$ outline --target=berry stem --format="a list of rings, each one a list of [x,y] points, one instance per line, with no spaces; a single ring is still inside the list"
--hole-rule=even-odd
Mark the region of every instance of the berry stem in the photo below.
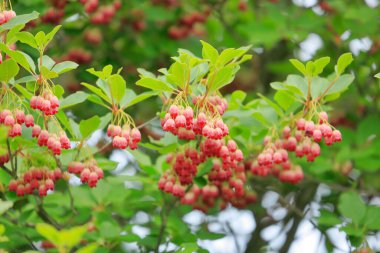
[[[17,173],[17,169],[14,164],[13,159],[13,155],[11,151],[10,142],[8,137],[7,140],[7,147],[10,159],[11,164],[12,172],[13,177],[16,178]]]
[[[325,96],[326,94],[333,86],[339,78],[339,76],[337,76],[330,84],[326,89],[320,96],[315,99],[315,102],[317,102]]]

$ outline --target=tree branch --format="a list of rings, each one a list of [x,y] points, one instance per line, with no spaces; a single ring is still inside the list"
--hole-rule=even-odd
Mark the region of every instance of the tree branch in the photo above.
[[[174,199],[169,203],[166,202],[164,197],[164,205],[161,211],[161,216],[160,214],[161,219],[161,223],[159,232],[156,246],[154,250],[155,253],[159,253],[159,248],[163,239],[167,223],[167,219],[170,213],[176,202],[176,199]],[[164,194],[163,192],[162,194]]]

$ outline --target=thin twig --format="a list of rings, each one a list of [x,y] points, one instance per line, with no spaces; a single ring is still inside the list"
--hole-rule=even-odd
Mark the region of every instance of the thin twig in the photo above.
[[[144,127],[154,121],[158,119],[158,116],[157,116],[153,117],[153,118],[138,126],[137,128],[140,129]]]
[[[13,177],[13,175],[12,171],[5,167],[5,165],[1,165],[0,167],[7,173],[11,176]]]
[[[55,227],[57,229],[61,229],[62,227],[54,218],[49,215],[43,207],[43,203],[41,199],[38,197],[36,197],[37,209],[37,213],[40,217],[41,219]]]
[[[14,167],[13,158],[13,157],[10,146],[9,138],[7,138],[7,147],[9,155],[11,165],[12,171],[13,176],[15,176],[17,172],[17,168]]]

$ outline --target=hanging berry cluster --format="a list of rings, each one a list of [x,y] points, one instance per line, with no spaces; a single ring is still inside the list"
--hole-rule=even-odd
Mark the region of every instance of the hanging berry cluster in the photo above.
[[[132,151],[138,148],[138,144],[141,140],[141,134],[139,130],[135,125],[133,119],[126,113],[122,110],[115,110],[114,117],[111,124],[107,127],[107,134],[112,140],[112,144],[114,148],[122,149],[126,149],[128,146]]]
[[[305,157],[308,162],[313,162],[321,153],[320,142],[324,141],[325,145],[329,146],[336,142],[340,142],[342,140],[342,136],[339,130],[333,129],[335,128],[328,123],[328,116],[325,111],[321,111],[315,116],[308,120],[304,118],[300,118],[294,122],[293,130],[290,126],[287,126],[283,129],[281,138],[273,139],[273,136],[267,136],[264,140],[264,150],[257,156],[257,160],[252,163],[251,170],[255,175],[264,176],[271,174],[276,175],[282,182],[297,183],[303,179],[303,175],[302,168],[297,165],[293,165],[289,160],[289,152],[294,153],[296,157],[300,158]]]
[[[227,126],[221,118],[227,108],[227,100],[215,95],[208,98],[202,99],[196,96],[192,101],[196,108],[200,108],[195,118],[192,107],[179,105],[174,104],[170,106],[169,110],[161,121],[161,125],[164,131],[169,132],[181,139],[186,140],[194,140],[197,135],[216,140],[219,140],[229,134],[229,130]]]
[[[49,116],[54,115],[58,112],[59,102],[58,98],[55,95],[48,91],[43,91],[42,95],[34,96],[30,99],[30,108],[39,110],[44,113],[45,116]]]
[[[170,168],[164,172],[158,184],[159,189],[180,198],[183,203],[204,211],[216,206],[224,207],[230,204],[237,207],[243,207],[255,200],[254,193],[244,185],[247,181],[243,153],[238,147],[237,143],[231,138],[229,126],[224,122],[223,117],[228,107],[228,102],[218,90],[231,82],[241,63],[247,60],[252,56],[246,55],[248,48],[232,49],[219,55],[216,49],[202,41],[203,47],[202,54],[204,58],[199,58],[188,52],[180,51],[178,57],[174,57],[175,63],[166,71],[159,71],[165,74],[156,78],[157,83],[169,84],[165,90],[173,88],[171,93],[162,95],[165,105],[161,120],[161,126],[163,131],[174,135],[186,142],[166,158]],[[154,75],[146,76],[143,72],[137,84],[143,86],[148,87]]]
[[[14,192],[18,195],[16,196],[32,195],[36,190],[41,197],[46,196],[49,190],[54,190],[55,184],[58,180],[63,179],[67,181],[70,177],[67,172],[62,172],[58,167],[54,170],[50,170],[49,168],[45,167],[40,168],[32,167],[27,171],[22,174],[17,180],[11,180],[8,187],[10,191]]]
[[[2,25],[6,23],[17,15],[16,14],[13,10],[2,10],[4,11],[0,11],[0,25]]]
[[[181,198],[181,203],[191,205],[195,208],[206,212],[210,208],[214,206],[218,203],[223,208],[230,204],[236,207],[244,207],[255,200],[254,193],[246,190],[244,187],[246,181],[245,168],[243,162],[243,154],[236,144],[233,140],[226,141],[222,139],[216,140],[207,138],[200,143],[199,147],[199,151],[195,148],[185,148],[184,152],[178,152],[167,157],[167,163],[172,166],[172,170],[166,171],[159,181],[158,185],[159,189]],[[204,170],[209,171],[207,174],[208,183],[204,186],[200,187],[193,183],[194,178],[199,172]]]
[[[100,167],[99,168],[95,159],[90,159],[84,162],[70,162],[68,166],[68,172],[79,176],[82,183],[87,183],[91,188],[96,187],[97,184],[99,180],[103,178],[104,176],[103,170]]]
[[[23,123],[26,127],[30,127],[34,126],[34,117],[30,114],[25,115],[24,111],[19,109],[16,109],[12,111],[6,109],[0,112],[0,125],[4,125],[8,127],[9,127],[8,134],[9,137],[14,137],[23,135],[22,134],[22,127]]]
[[[109,24],[112,19],[115,15],[117,10],[121,8],[122,4],[120,0],[115,0],[112,4],[101,6],[99,6],[99,1],[97,0],[80,0],[80,2],[84,5],[85,9],[85,10],[88,14],[92,14],[91,18],[91,22],[94,24]]]

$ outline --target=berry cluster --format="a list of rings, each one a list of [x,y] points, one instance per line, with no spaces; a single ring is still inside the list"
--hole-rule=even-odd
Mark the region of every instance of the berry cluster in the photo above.
[[[91,28],[93,29],[86,30],[84,34],[84,38],[87,43],[94,45],[99,45],[103,39],[103,37],[101,31],[97,28]]]
[[[89,52],[81,48],[73,48],[64,56],[62,58],[63,61],[71,61],[76,62],[76,63],[81,65],[88,64],[92,61],[92,54]]]
[[[0,112],[0,125],[2,124],[9,127],[8,136],[11,137],[21,136],[22,134],[22,125],[23,123],[26,127],[30,127],[34,126],[34,119],[32,115],[30,114],[25,115],[24,111],[17,109],[18,110],[11,111],[7,109],[6,109]]]
[[[16,14],[13,10],[5,10],[0,12],[0,25],[2,25],[6,23],[17,15]]]
[[[283,182],[297,183],[303,179],[303,173],[300,166],[291,165],[288,152],[294,152],[296,157],[301,158],[305,156],[308,162],[312,162],[321,154],[320,143],[323,139],[327,146],[331,145],[342,140],[342,136],[339,130],[333,130],[333,128],[328,122],[328,115],[325,111],[318,113],[316,121],[301,118],[296,121],[294,131],[291,127],[287,126],[282,130],[282,137],[274,141],[268,135],[264,140],[264,151],[258,155],[257,160],[252,163],[251,170],[255,175],[265,176],[268,174],[274,174]]]
[[[161,121],[161,125],[164,131],[169,132],[177,136],[181,139],[188,140],[194,140],[197,134],[207,138],[217,140],[221,139],[229,134],[229,128],[223,121],[221,118],[227,108],[227,102],[223,99],[217,96],[213,96],[204,101],[201,99],[196,97],[192,102],[197,106],[202,103],[201,108],[195,118],[193,109],[189,106],[184,107],[175,105],[174,104],[170,106],[169,110]]]
[[[82,183],[87,183],[91,188],[96,187],[98,181],[104,177],[104,174],[102,169],[97,166],[97,164],[96,160],[92,159],[91,159],[87,161],[82,163],[83,162],[70,162],[68,166],[68,172],[80,176],[80,179]]]
[[[244,189],[244,183],[246,182],[245,169],[243,162],[243,154],[234,141],[230,139],[227,143],[223,140],[215,140],[207,138],[200,143],[200,151],[194,148],[187,148],[182,152],[171,154],[167,157],[167,163],[171,165],[171,170],[166,171],[159,181],[158,184],[159,189],[181,198],[182,203],[192,205],[194,208],[206,211],[208,207],[213,207],[220,198],[220,207],[224,207],[229,203],[237,207],[241,207],[255,200],[250,193]],[[200,171],[207,171],[205,174],[209,183],[201,188],[192,183],[194,178]]]
[[[56,25],[60,24],[65,13],[64,12],[63,8],[59,8],[51,7],[41,16],[41,21],[44,23]]]
[[[70,149],[71,146],[70,141],[64,132],[58,135],[53,133],[50,133],[46,130],[41,130],[41,128],[39,125],[35,125],[32,130],[32,137],[38,138],[38,145],[41,146],[45,146],[49,149],[56,155],[60,155],[62,149]]]
[[[54,115],[58,112],[59,102],[58,98],[56,96],[49,92],[44,92],[42,95],[34,96],[30,99],[30,107],[33,109],[39,110],[43,112],[45,116],[49,116]]]
[[[48,190],[54,190],[55,182],[60,179],[68,180],[69,176],[67,172],[62,173],[62,172],[58,167],[54,170],[50,170],[46,167],[40,168],[35,168],[33,167],[26,172],[17,180],[11,180],[9,184],[9,191],[16,192],[17,196],[22,196],[30,194],[33,194],[35,190],[39,192],[37,193],[42,197],[47,195]]]
[[[174,25],[169,28],[168,33],[169,37],[174,40],[178,40],[187,38],[189,35],[193,34],[197,35],[201,35],[204,33],[200,32],[199,27],[197,27],[197,24],[202,24],[206,21],[209,14],[206,10],[204,13],[199,12],[195,12],[187,14],[181,17],[178,23],[179,24]]]
[[[94,24],[109,24],[115,15],[117,10],[121,8],[122,4],[120,0],[117,0],[113,2],[113,3],[109,5],[99,6],[99,1],[97,0],[80,0],[80,2],[84,5],[85,9],[85,10],[88,14],[92,14],[91,18],[91,22]]]
[[[177,0],[151,0],[151,3],[154,5],[162,5],[169,8],[174,7],[179,5],[179,1]]]
[[[121,149],[125,149],[128,147],[132,150],[133,150],[137,149],[138,145],[138,144],[141,140],[141,135],[140,131],[136,128],[131,129],[129,125],[128,124],[124,124],[123,128],[117,125],[110,124],[107,129],[107,135],[113,139],[112,143],[115,148]]]

